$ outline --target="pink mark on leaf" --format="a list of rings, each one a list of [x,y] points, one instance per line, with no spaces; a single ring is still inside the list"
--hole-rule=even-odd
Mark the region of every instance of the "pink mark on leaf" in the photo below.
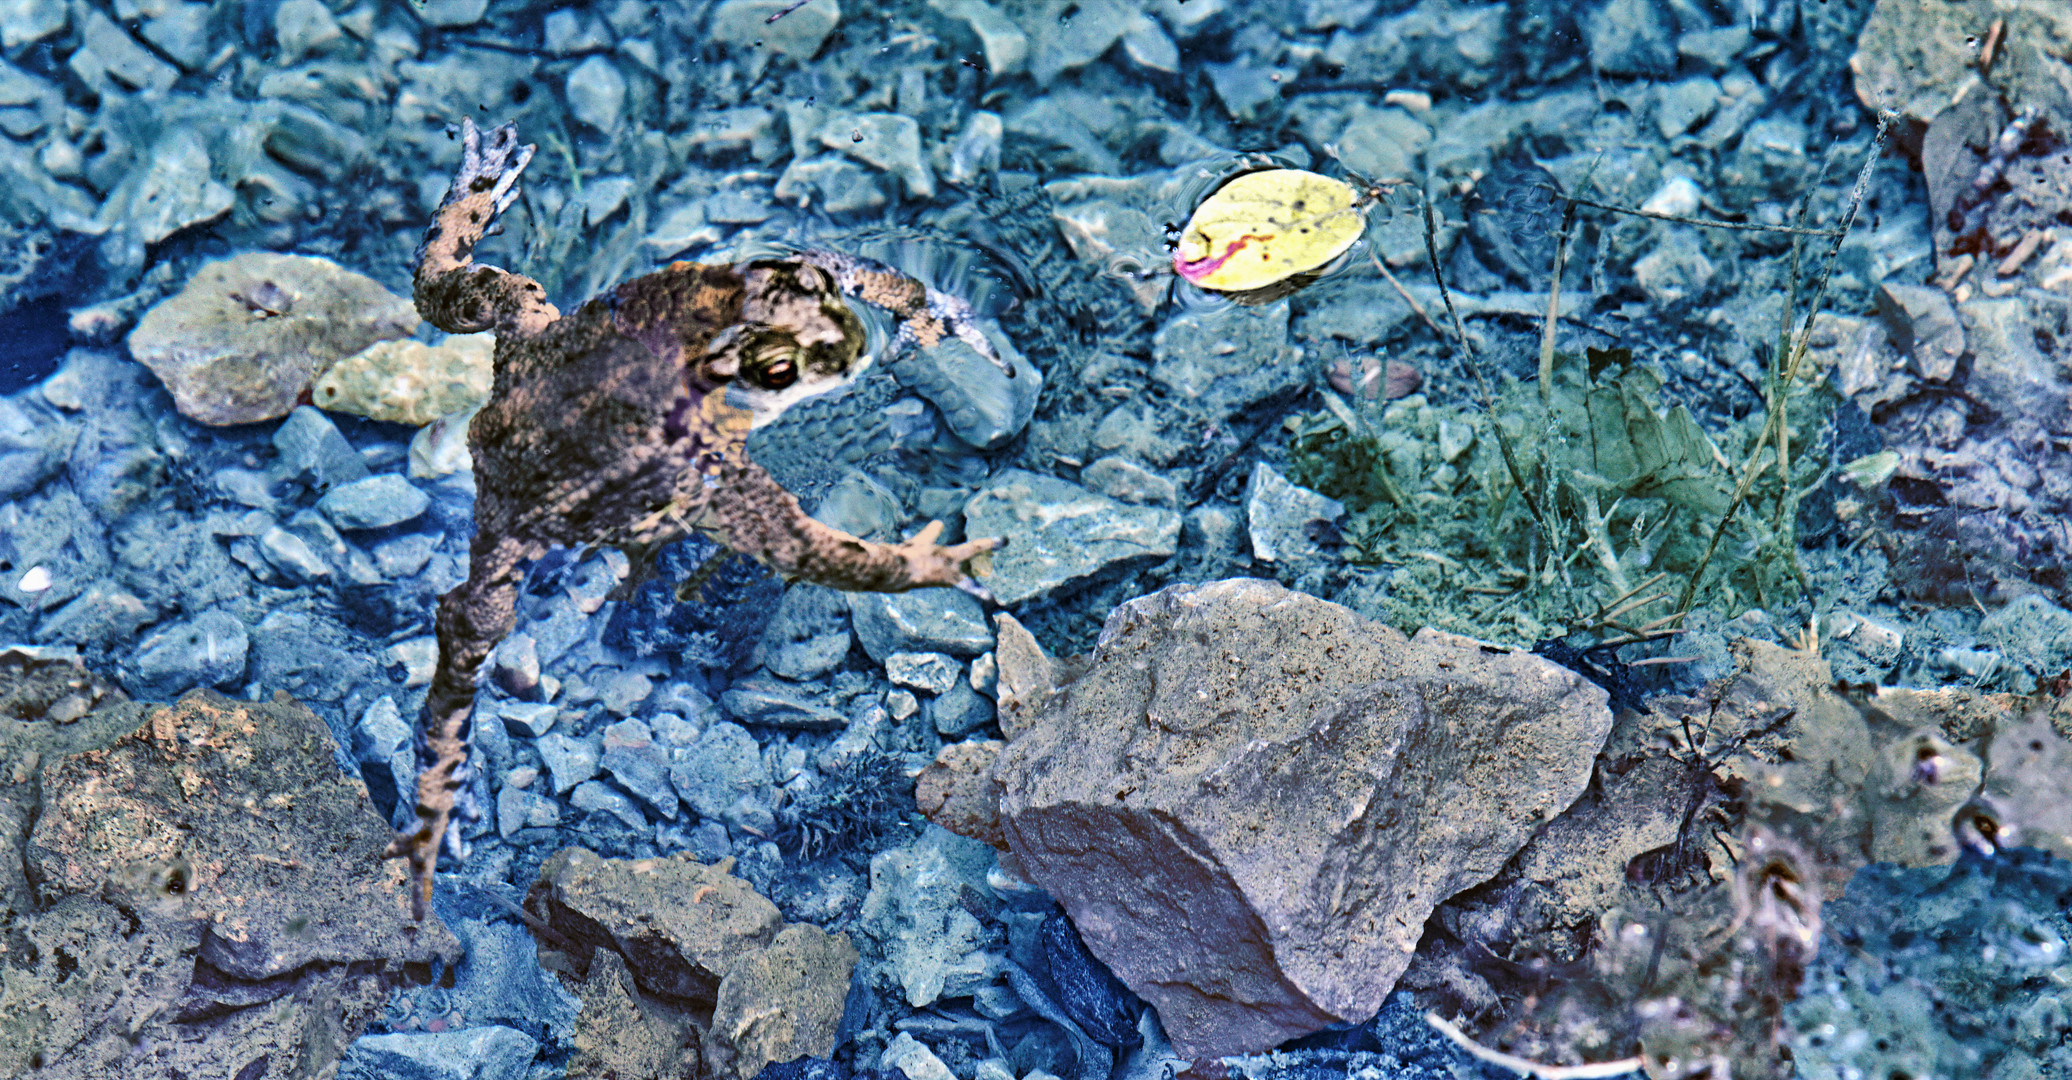
[[[1230,244],[1220,256],[1206,256],[1199,260],[1185,261],[1176,249],[1173,259],[1175,272],[1181,277],[1198,284],[1225,264],[1251,240],[1266,242],[1275,239],[1273,235],[1245,234]]]

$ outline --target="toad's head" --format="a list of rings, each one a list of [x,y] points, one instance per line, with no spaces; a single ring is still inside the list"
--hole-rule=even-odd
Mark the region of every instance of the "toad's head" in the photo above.
[[[796,262],[757,261],[738,268],[745,285],[740,320],[720,333],[708,348],[707,371],[727,381],[727,404],[751,413],[755,428],[768,424],[797,402],[836,390],[855,380],[870,363],[864,324],[846,303],[831,275],[816,266]]]

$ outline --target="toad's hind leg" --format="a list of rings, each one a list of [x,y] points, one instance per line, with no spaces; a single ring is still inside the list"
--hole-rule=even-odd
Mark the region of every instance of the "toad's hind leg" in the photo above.
[[[531,278],[492,266],[472,264],[473,249],[519,196],[518,179],[536,151],[532,144],[519,145],[515,126],[507,124],[484,134],[466,117],[461,121],[462,161],[413,258],[414,300],[421,315],[445,331],[459,333],[512,329],[522,334],[536,333],[560,314],[546,301],[543,288]]]
[[[436,622],[438,660],[416,731],[415,745],[418,768],[416,806],[417,826],[393,839],[387,855],[408,857],[413,877],[413,916],[422,921],[431,899],[438,856],[443,845],[459,859],[467,853],[459,835],[460,823],[481,818],[481,809],[468,794],[475,770],[471,755],[476,678],[484,661],[514,626],[516,598],[526,562],[534,555],[530,545],[508,538],[492,541],[479,532],[471,546],[469,579],[440,598]]]

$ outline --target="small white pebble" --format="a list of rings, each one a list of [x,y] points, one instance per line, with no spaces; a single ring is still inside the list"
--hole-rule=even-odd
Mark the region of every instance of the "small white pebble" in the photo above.
[[[52,577],[46,567],[38,565],[26,572],[19,582],[18,587],[19,591],[26,593],[37,593],[49,589],[53,583]]]
[[[1691,216],[1700,208],[1702,193],[1694,181],[1684,176],[1672,176],[1652,195],[1642,205],[1641,209],[1646,212],[1679,216]]]

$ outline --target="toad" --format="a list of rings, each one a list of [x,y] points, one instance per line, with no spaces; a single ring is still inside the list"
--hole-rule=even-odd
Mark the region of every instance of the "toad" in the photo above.
[[[519,195],[518,179],[534,153],[510,124],[485,133],[463,119],[461,164],[414,258],[414,298],[421,316],[448,333],[496,332],[494,387],[468,431],[477,491],[468,578],[438,601],[438,660],[416,731],[416,821],[388,850],[411,861],[414,914],[424,918],[440,850],[465,858],[459,825],[481,815],[470,794],[470,745],[477,674],[494,648],[515,626],[515,602],[526,565],[555,545],[650,551],[696,530],[791,577],[846,590],[893,592],[928,586],[977,587],[968,575],[994,539],[940,546],[940,521],[896,546],[868,542],[820,523],[746,453],[747,436],[797,402],[848,384],[869,364],[862,322],[844,301],[845,294],[887,309],[900,321],[899,344],[930,345],[952,333],[1007,370],[963,303],[879,264],[828,251],[722,265],[677,262],[583,303],[565,317],[548,301],[540,284],[521,274],[472,262],[472,251]]]

